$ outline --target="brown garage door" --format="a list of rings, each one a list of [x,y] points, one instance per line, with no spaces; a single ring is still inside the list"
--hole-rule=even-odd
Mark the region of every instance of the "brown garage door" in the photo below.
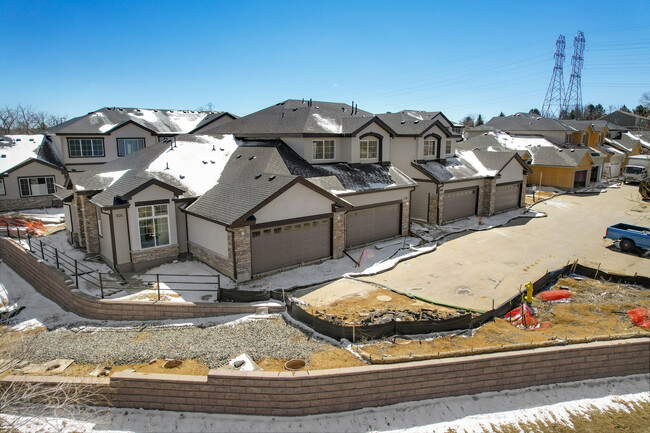
[[[520,206],[521,189],[522,185],[521,181],[516,183],[511,183],[503,185],[496,185],[495,208],[495,212],[499,212],[516,208]]]
[[[473,188],[469,189],[456,190],[444,191],[443,214],[443,223],[457,219],[475,215],[476,213],[478,194],[478,188]]]
[[[352,247],[400,235],[400,203],[390,205],[381,206],[358,210],[349,211],[346,216],[346,248]]]
[[[331,256],[331,219],[319,219],[272,227],[267,227],[260,229],[252,228],[251,233],[252,269],[253,274],[257,274],[287,267]]]

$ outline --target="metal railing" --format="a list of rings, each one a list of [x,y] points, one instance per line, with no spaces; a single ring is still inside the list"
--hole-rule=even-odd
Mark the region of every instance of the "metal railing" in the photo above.
[[[45,262],[51,263],[57,268],[73,279],[75,286],[79,288],[80,281],[84,281],[88,288],[98,290],[100,298],[105,298],[107,292],[116,291],[130,291],[155,290],[157,301],[161,300],[162,296],[161,291],[170,290],[174,292],[217,292],[217,301],[221,301],[221,274],[212,275],[208,274],[129,273],[104,272],[89,266],[83,261],[74,258],[40,239],[32,237],[24,227],[14,227],[7,225],[0,227],[0,235],[15,239],[32,254]],[[187,288],[186,285],[195,286],[200,285],[204,288]]]

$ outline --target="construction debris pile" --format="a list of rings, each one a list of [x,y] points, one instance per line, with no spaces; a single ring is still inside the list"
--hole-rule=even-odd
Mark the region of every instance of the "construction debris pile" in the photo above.
[[[467,314],[465,311],[453,310],[447,308],[441,309],[420,309],[416,311],[408,310],[401,310],[386,308],[380,309],[372,308],[369,310],[360,311],[347,315],[336,315],[327,313],[326,311],[318,310],[313,311],[314,315],[326,321],[339,325],[377,325],[389,323],[393,321],[409,322],[420,321],[438,321],[462,316]]]
[[[9,214],[0,215],[0,228],[9,229],[11,235],[17,235],[18,230],[22,234],[34,236],[46,235],[48,232],[41,220],[35,219],[29,219],[23,218]]]

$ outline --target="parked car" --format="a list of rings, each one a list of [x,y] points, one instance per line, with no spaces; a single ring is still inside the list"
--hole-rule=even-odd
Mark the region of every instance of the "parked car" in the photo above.
[[[650,228],[621,223],[614,225],[607,228],[604,238],[610,239],[619,242],[619,246],[622,251],[629,252],[635,252],[637,248],[650,249]]]

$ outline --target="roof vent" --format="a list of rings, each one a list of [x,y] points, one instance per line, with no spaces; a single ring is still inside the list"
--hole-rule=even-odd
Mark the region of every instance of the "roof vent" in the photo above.
[[[314,107],[317,109],[319,109],[319,106]]]
[[[248,158],[249,161],[254,159],[255,157],[255,155],[251,156]]]
[[[212,151],[216,151],[216,147],[213,143]],[[221,150],[223,150],[222,148]]]
[[[159,111],[155,109],[152,111],[157,112]]]
[[[204,160],[201,162],[204,164],[208,164],[208,162]]]
[[[558,152],[562,152],[563,150],[564,149],[559,149]]]
[[[166,166],[164,170],[169,170],[169,165],[167,161]]]
[[[271,181],[273,181],[276,177],[276,175],[271,175],[268,180]]]
[[[419,123],[419,120],[415,120],[414,122],[415,124]]]
[[[285,114],[283,111],[281,114],[282,119],[283,117],[284,119]]]
[[[259,173],[257,174],[256,174],[254,178],[257,179],[259,179],[262,175],[263,174]]]
[[[295,107],[291,110],[294,111],[298,110],[297,109],[297,107]],[[304,101],[303,100],[303,102],[304,102]]]
[[[403,120],[399,123],[404,124],[407,122],[404,120]]]
[[[136,108],[135,111],[137,112],[141,112],[141,110]]]
[[[6,158],[6,154],[2,154],[1,153],[0,158]]]
[[[16,142],[21,141],[21,138],[16,138],[15,140]]]
[[[571,149],[571,152],[574,152],[575,150],[576,149]]]
[[[30,138],[29,141],[34,142],[34,139],[32,138]]]
[[[184,179],[186,177],[183,175],[179,175],[180,180],[181,179]]]
[[[236,159],[240,159],[242,157],[241,153],[240,155],[237,155]]]
[[[215,164],[215,161],[214,160],[210,160],[211,165],[212,164]]]
[[[224,148],[220,148],[220,151],[224,151]]]

